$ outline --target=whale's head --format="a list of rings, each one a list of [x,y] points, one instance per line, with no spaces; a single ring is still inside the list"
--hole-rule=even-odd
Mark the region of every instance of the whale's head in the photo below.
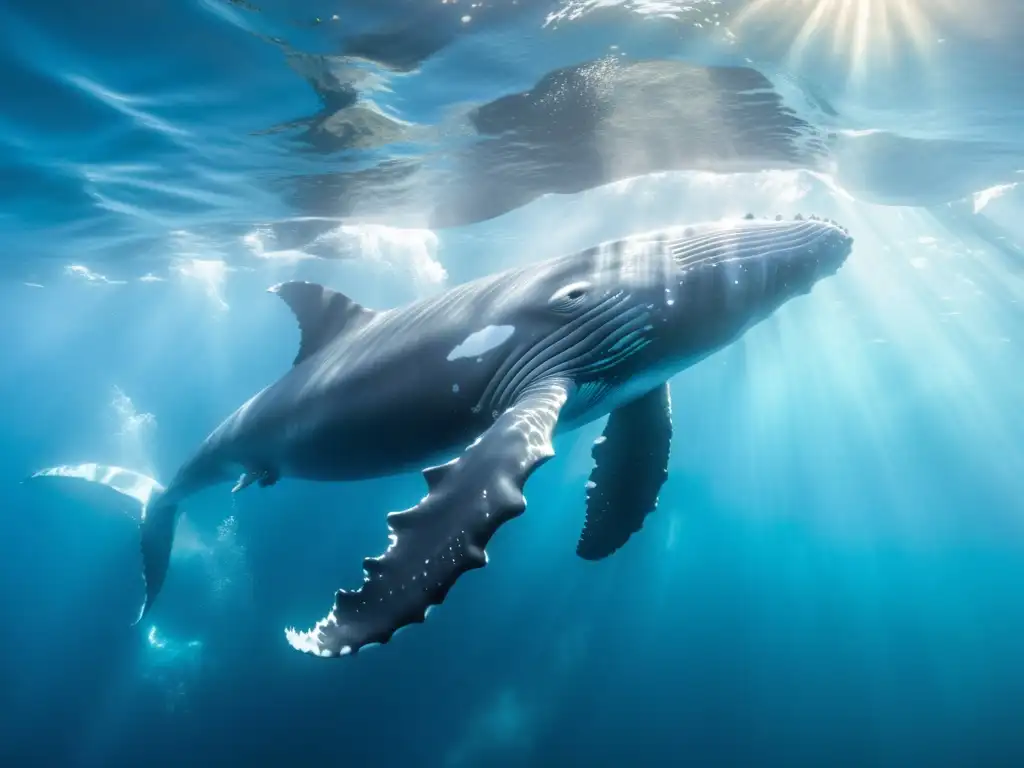
[[[654,311],[652,353],[678,360],[697,360],[733,341],[747,329],[762,320],[791,299],[809,293],[819,281],[835,274],[851,254],[853,239],[845,228],[832,221],[815,217],[759,219],[749,216],[742,219],[707,223],[672,229],[660,234],[661,253],[665,260],[665,282]]]
[[[661,237],[667,279],[659,302],[665,306],[657,314],[662,330],[655,343],[662,354],[696,360],[727,344],[793,298],[808,293],[819,281],[835,274],[851,254],[853,239],[845,228],[832,221],[815,217],[760,219],[749,216],[742,219],[701,224],[670,230]]]
[[[529,328],[516,352],[493,379],[493,389],[508,398],[543,375],[568,377],[590,394],[591,406],[616,389],[641,387],[667,377],[728,344],[791,299],[809,292],[817,282],[837,272],[850,254],[853,241],[846,229],[834,222],[817,218],[760,219],[748,218],[670,228],[610,242],[549,263],[544,269],[524,268],[514,280],[519,290],[505,294],[506,300],[517,295],[516,324],[500,326],[511,330]]]
[[[768,315],[792,298],[809,292],[817,282],[836,273],[851,253],[853,240],[846,229],[830,220],[797,216],[793,220],[748,218],[697,225],[674,231],[665,241],[665,249],[672,262],[674,283],[665,294],[679,308],[675,322],[698,324],[714,321],[725,326],[736,325],[745,327]]]

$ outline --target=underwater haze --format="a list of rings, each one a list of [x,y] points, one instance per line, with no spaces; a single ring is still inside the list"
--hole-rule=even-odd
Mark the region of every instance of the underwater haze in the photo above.
[[[1017,0],[530,0],[5,0],[0,5],[0,299],[4,337],[0,368],[0,765],[69,768],[292,765],[457,768],[592,766],[1024,766],[1024,5]],[[289,279],[320,282],[375,310],[400,306],[467,281],[658,227],[746,216],[834,218],[855,240],[844,268],[671,382],[674,435],[669,473],[656,509],[622,549],[595,563],[576,556],[600,420],[555,439],[556,454],[527,483],[528,510],[490,541],[487,567],[464,576],[430,617],[381,646],[335,660],[295,652],[284,631],[320,620],[335,590],[360,585],[363,559],[388,547],[386,513],[414,506],[427,487],[419,473],[353,483],[282,482],[233,494],[219,485],[184,503],[166,583],[154,610],[134,626],[143,593],[136,514],[123,496],[99,484],[32,475],[43,468],[92,462],[128,468],[166,482],[222,418],[289,369],[300,344],[295,315],[266,288]]]

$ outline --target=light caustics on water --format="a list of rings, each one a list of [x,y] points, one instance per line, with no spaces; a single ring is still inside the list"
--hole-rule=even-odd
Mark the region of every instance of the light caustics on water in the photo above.
[[[975,214],[979,213],[993,201],[1016,189],[1019,183],[1000,184],[977,192],[973,195],[973,211]]]
[[[545,22],[546,25],[556,25],[563,22],[574,22],[589,13],[610,7],[620,7],[642,16],[690,20],[700,27],[702,20],[710,25],[718,21],[720,0],[568,0],[556,11],[549,14]]]
[[[146,639],[149,652],[146,656],[141,671],[142,680],[156,687],[161,693],[168,711],[176,711],[188,707],[188,693],[199,677],[204,664],[203,655],[204,646],[201,640],[182,640],[169,636],[155,625],[151,625],[146,635]]]
[[[729,25],[733,33],[752,37],[770,36],[775,41],[788,45],[791,60],[796,66],[813,57],[808,55],[812,47],[824,45],[831,54],[846,59],[850,80],[859,81],[893,63],[893,57],[910,55],[925,61],[941,45],[948,30],[955,30],[958,35],[981,37],[997,33],[992,20],[995,0],[979,0],[969,3],[958,0],[750,0],[732,18]]]

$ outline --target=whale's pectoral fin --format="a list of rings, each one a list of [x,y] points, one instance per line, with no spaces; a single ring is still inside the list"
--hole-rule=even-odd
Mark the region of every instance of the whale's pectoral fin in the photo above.
[[[372,319],[378,313],[364,307],[345,295],[312,282],[292,281],[273,286],[267,290],[279,295],[294,312],[300,327],[300,349],[292,365],[297,365],[320,349],[340,333],[354,330]]]
[[[558,380],[533,387],[458,458],[447,464],[423,470],[429,489],[427,495],[413,508],[388,515],[392,543],[382,556],[364,559],[365,581],[357,591],[338,591],[332,612],[307,632],[285,631],[292,647],[327,658],[354,653],[368,644],[388,642],[395,632],[406,625],[422,622],[430,606],[440,604],[461,574],[486,565],[485,547],[502,524],[522,514],[526,503],[521,489],[532,472],[554,454],[551,439],[570,386]]]
[[[602,436],[595,443],[592,453],[596,463],[588,482],[586,521],[577,546],[577,555],[588,560],[598,560],[608,556],[625,544],[632,534],[640,530],[646,517],[656,506],[660,490],[667,476],[672,430],[670,397],[668,383],[611,413]]]

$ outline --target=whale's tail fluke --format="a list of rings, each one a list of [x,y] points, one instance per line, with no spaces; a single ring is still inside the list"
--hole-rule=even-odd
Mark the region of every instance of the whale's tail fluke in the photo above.
[[[177,504],[162,503],[162,497],[157,496],[143,510],[143,516],[140,525],[141,548],[145,589],[145,600],[135,623],[139,622],[147,615],[163,585],[169,564],[177,518]]]
[[[62,465],[41,470],[33,474],[31,478],[50,477],[59,477],[79,479],[104,486],[135,502],[127,511],[139,524],[140,530],[145,598],[142,608],[134,623],[138,623],[148,613],[163,585],[169,564],[177,518],[177,505],[166,501],[165,489],[158,481],[141,473],[121,467],[91,463],[75,465]]]

